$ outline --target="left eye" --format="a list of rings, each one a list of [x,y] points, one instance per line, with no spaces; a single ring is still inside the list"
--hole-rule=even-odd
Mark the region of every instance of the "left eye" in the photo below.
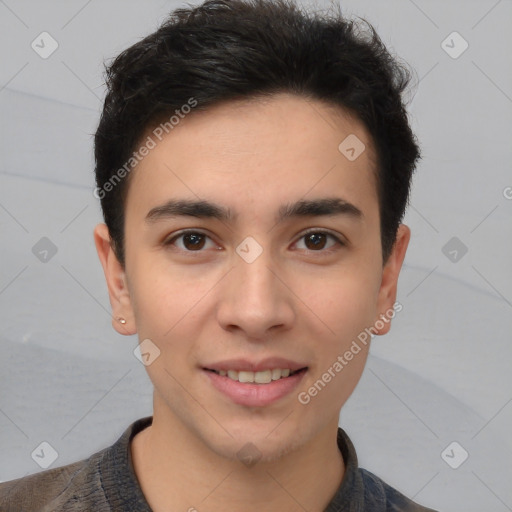
[[[304,247],[299,247],[300,249],[304,249],[308,250],[317,251],[324,249],[329,249],[337,244],[344,245],[339,238],[330,233],[322,231],[311,231],[301,236],[300,241],[304,240]],[[326,247],[327,242],[328,244],[328,239],[331,239],[332,243]]]
[[[192,252],[198,252],[210,243],[211,246],[215,247],[210,237],[203,233],[195,231],[189,231],[187,232],[183,232],[175,236],[166,242],[165,241],[165,245],[176,245],[181,250]],[[182,243],[175,243],[179,241]]]

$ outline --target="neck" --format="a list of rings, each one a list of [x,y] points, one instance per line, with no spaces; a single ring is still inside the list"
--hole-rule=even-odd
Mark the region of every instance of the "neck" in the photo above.
[[[147,501],[154,512],[166,511],[170,508],[191,512],[224,512],[228,510],[242,510],[246,512],[275,511],[284,512],[323,511],[336,493],[344,474],[344,463],[337,444],[337,417],[332,421],[311,440],[273,461],[259,461],[253,465],[245,465],[238,460],[219,456],[170,414],[154,414],[152,424],[134,437],[131,448],[135,472]]]

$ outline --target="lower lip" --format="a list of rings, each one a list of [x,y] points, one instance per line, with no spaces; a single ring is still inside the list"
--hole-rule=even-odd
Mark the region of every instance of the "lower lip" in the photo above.
[[[299,384],[307,370],[303,370],[295,374],[288,377],[279,379],[266,384],[244,383],[234,380],[226,376],[222,376],[212,371],[203,370],[215,388],[231,399],[235,404],[252,407],[262,407],[273,403],[291,393]]]

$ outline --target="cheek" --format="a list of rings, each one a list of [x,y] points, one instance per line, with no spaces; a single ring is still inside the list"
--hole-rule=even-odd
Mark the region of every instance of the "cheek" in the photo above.
[[[176,298],[172,294],[168,293],[162,281],[153,279],[149,272],[135,280],[138,282],[134,287],[131,298],[138,331],[140,339],[147,338],[162,338],[165,334],[174,324],[173,320],[174,312],[176,312]]]
[[[178,382],[184,381],[189,370],[197,361],[198,340],[204,338],[204,328],[212,313],[211,293],[214,282],[203,277],[192,276],[190,272],[177,272],[169,266],[164,267],[156,263],[141,265],[139,272],[134,273],[133,305],[139,340],[149,339],[158,347],[159,356],[155,363],[145,367],[156,388],[161,385],[177,392],[179,388]]]
[[[315,362],[310,375],[301,388],[298,398],[300,403],[324,414],[330,411],[334,414],[342,407],[355,388],[363,372],[368,354],[371,337],[365,330],[372,325],[375,317],[377,295],[371,282],[358,279],[344,279],[324,286],[320,295],[311,295],[310,300],[315,303],[313,308],[322,321],[318,321],[312,314],[309,318],[319,326],[314,335],[316,340],[314,344]]]
[[[212,286],[209,280],[204,279],[204,275],[199,276],[197,271],[193,274],[182,269],[179,270],[164,258],[147,259],[133,266],[132,273],[133,285],[131,291],[131,301],[136,319],[139,336],[149,337],[154,336],[164,341],[185,325],[190,323],[195,311]]]
[[[375,320],[377,308],[378,288],[378,274],[370,268],[363,270],[348,267],[339,272],[330,272],[328,276],[321,280],[309,280],[298,286],[295,293],[302,299],[304,313],[306,313],[310,326],[313,322],[318,326],[317,333],[322,332],[324,340],[334,349],[341,349]]]

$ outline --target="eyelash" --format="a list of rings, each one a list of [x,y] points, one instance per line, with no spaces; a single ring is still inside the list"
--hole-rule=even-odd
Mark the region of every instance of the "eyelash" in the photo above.
[[[311,228],[300,236],[298,240],[302,239],[308,235],[313,234],[322,234],[332,238],[336,243],[335,245],[327,249],[322,249],[317,251],[308,249],[305,249],[311,253],[330,253],[337,248],[346,246],[346,243],[333,233],[329,231],[319,229]],[[205,233],[198,230],[191,229],[182,231],[168,239],[164,241],[163,246],[172,246],[176,240],[190,234],[197,234],[209,238],[211,241],[211,237]],[[180,251],[188,253],[200,253],[205,251],[203,250],[193,251],[180,249]]]

